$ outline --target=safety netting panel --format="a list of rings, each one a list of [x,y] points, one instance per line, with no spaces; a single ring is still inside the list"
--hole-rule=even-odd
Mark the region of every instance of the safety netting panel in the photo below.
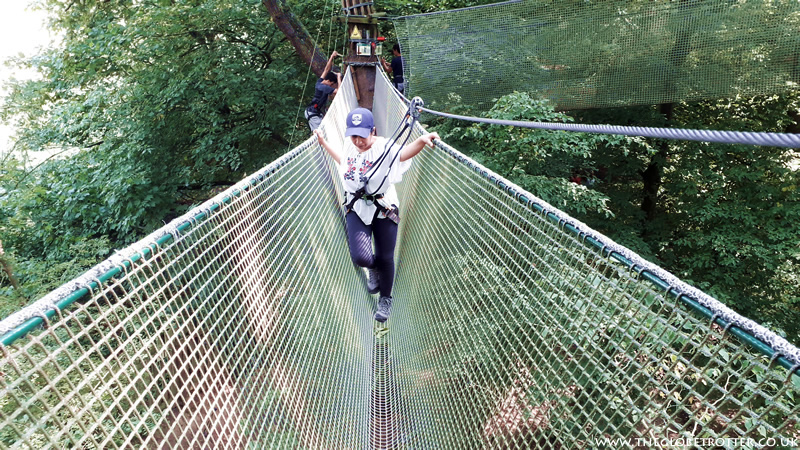
[[[797,447],[800,410],[800,350],[507,182],[442,143],[419,154],[398,190],[402,202],[393,311],[385,325],[372,321],[376,298],[368,296],[363,272],[350,262],[341,207],[341,189],[333,163],[312,138],[273,164],[24,311],[24,323],[12,317],[1,322],[0,446],[7,448],[466,448],[731,447],[748,446]],[[376,122],[388,134],[402,126],[406,110],[383,75],[376,78]],[[321,126],[332,145],[342,145],[346,112],[356,104],[348,76]]]
[[[90,290],[71,303],[56,292],[54,299],[63,305],[41,326],[2,346],[0,408],[0,447],[7,448],[363,448],[369,437],[372,336],[371,306],[361,273],[354,269],[346,247],[337,170],[312,138],[274,164],[191,213],[179,227],[166,227],[83,279],[66,287],[66,292]],[[43,298],[39,318],[53,307]],[[101,280],[109,270],[119,272],[115,277]]]
[[[800,3],[793,0],[615,1],[601,2],[535,0],[522,0],[481,7],[397,18],[393,20],[404,57],[407,94],[421,96],[431,109],[449,110],[464,105],[487,111],[495,99],[514,91],[530,92],[553,102],[559,110],[646,104],[656,104],[705,99],[778,93],[797,88],[800,76]]]
[[[394,312],[388,323],[387,345],[392,376],[386,383],[395,393],[396,443],[412,448],[731,448],[772,444],[779,449],[800,445],[800,379],[797,348],[783,341],[789,361],[763,355],[734,335],[742,329],[716,321],[730,312],[710,312],[686,295],[704,296],[589,229],[503,180],[442,143],[436,151],[425,151],[415,159],[416,170],[399,187],[404,204]],[[713,298],[704,302],[713,308]]]

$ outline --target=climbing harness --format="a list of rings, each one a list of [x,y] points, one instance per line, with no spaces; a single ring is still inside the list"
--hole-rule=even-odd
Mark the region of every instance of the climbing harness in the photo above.
[[[399,224],[399,216],[397,208],[380,201],[384,195],[378,193],[385,183],[393,166],[409,139],[420,114],[421,108],[425,105],[420,97],[414,97],[409,103],[409,107],[403,119],[389,138],[383,152],[366,174],[363,186],[355,192],[346,192],[346,197],[344,203],[346,215],[352,210],[355,203],[361,199],[372,202],[376,207],[375,218],[380,212],[394,222]],[[367,193],[367,187],[378,168],[386,161],[391,150],[405,133],[405,138],[389,164],[387,171],[379,186],[370,193]]]
[[[308,106],[305,111],[305,117],[308,121],[311,117],[318,117],[322,118],[323,114],[316,103],[315,103]]]

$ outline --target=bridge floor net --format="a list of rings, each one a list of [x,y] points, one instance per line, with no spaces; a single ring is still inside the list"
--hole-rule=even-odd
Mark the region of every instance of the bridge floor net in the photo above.
[[[711,312],[713,301],[480,167],[445,144],[421,152],[398,189],[402,204],[394,310],[385,326],[372,321],[375,299],[366,292],[364,274],[350,263],[340,202],[341,190],[333,163],[311,138],[275,163],[28,308],[2,322],[0,445],[9,448],[508,448],[596,448],[600,439],[622,439],[616,447],[648,447],[680,439],[727,445],[725,439],[774,439],[779,443],[799,442],[800,378],[788,369],[798,362],[797,348],[722,308]],[[380,133],[390,132],[403,119],[404,107],[382,75],[377,82],[375,114]],[[322,125],[331,143],[342,143],[344,115],[356,103],[348,77]]]

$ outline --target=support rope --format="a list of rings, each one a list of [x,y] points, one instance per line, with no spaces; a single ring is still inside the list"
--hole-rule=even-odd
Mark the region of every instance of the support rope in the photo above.
[[[301,112],[305,110],[304,102],[306,89],[308,86],[308,82],[311,72],[311,65],[309,64],[303,85],[303,88],[299,100],[298,99],[299,104],[295,114],[294,125],[292,128],[292,132],[287,146],[287,150],[291,148],[294,142],[295,133],[297,130],[297,125]],[[330,50],[331,45],[332,27],[335,10],[333,6],[331,8],[331,15],[329,23],[326,53]],[[322,22],[321,18],[317,30],[317,35],[314,41],[314,49],[316,49],[321,34]],[[327,10],[327,4],[323,9],[322,14],[324,18]],[[336,43],[334,42],[333,48],[336,49]],[[338,34],[336,39],[338,42]]]
[[[800,148],[800,135],[787,133],[751,132],[688,129],[627,126],[578,124],[570,123],[538,122],[493,119],[451,114],[422,108],[423,111],[436,116],[478,123],[536,129],[634,136],[678,140],[683,140],[716,143]]]

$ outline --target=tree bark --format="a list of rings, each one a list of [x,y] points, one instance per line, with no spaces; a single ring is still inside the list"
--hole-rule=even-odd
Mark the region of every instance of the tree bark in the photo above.
[[[311,66],[311,70],[319,77],[322,73],[327,62],[327,58],[324,52],[314,44],[313,40],[304,26],[291,11],[284,0],[261,0],[269,12],[275,24],[293,46],[300,57],[305,63]]]
[[[2,246],[2,242],[0,242],[0,267],[6,274],[13,288],[17,291],[19,291],[20,287],[18,280],[14,274],[12,266],[10,262],[6,257]]]
[[[653,155],[647,168],[641,173],[643,184],[643,196],[641,206],[642,211],[645,213],[645,220],[647,224],[653,222],[657,214],[659,189],[662,183],[662,177],[663,163],[667,158],[669,146],[666,142],[662,142],[659,147],[659,151]],[[674,107],[673,103],[668,103],[659,105],[659,111],[665,118],[668,125],[671,120]]]
[[[793,121],[793,123],[790,123],[785,127],[785,133],[800,134],[800,112],[791,110],[787,112],[789,116]]]

